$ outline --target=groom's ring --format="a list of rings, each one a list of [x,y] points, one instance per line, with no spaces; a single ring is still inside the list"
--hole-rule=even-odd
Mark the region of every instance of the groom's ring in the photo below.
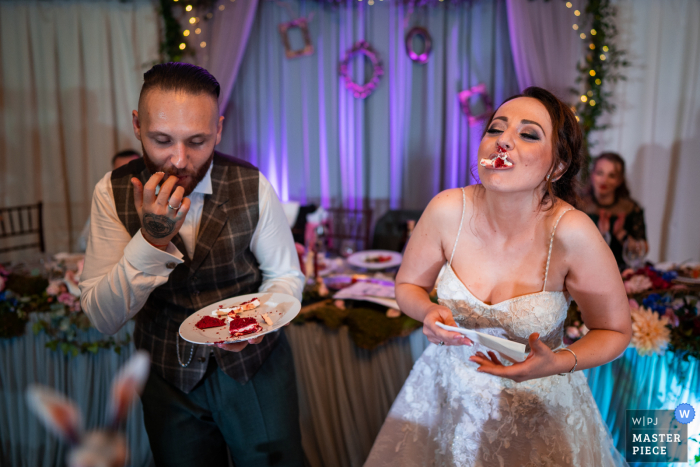
[[[176,207],[172,207],[169,202],[168,204],[168,208],[172,209],[173,210],[177,210],[181,207],[182,203],[182,202]]]
[[[445,345],[444,341],[440,341],[438,344],[438,345],[443,346]]]

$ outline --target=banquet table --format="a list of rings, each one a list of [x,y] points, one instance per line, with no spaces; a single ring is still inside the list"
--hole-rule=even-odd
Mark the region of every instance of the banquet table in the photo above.
[[[372,350],[361,349],[352,341],[347,325],[333,330],[314,320],[301,324],[293,324],[285,328],[294,356],[299,397],[303,449],[310,466],[362,466],[392,403],[416,360],[428,344],[420,328],[408,336],[394,338]],[[71,357],[45,347],[48,337],[42,332],[32,333],[32,324],[45,317],[45,313],[32,313],[23,336],[0,340],[0,451],[0,465],[23,466],[63,466],[67,447],[44,429],[25,404],[24,391],[29,384],[36,383],[47,385],[77,401],[88,429],[100,426],[104,421],[111,380],[119,368],[134,352],[133,344],[123,347],[120,356],[111,350],[99,350],[96,354],[86,353]],[[682,402],[690,403],[700,410],[700,362],[694,358],[684,362],[669,351],[663,355],[640,356],[635,348],[628,348],[620,358],[602,367],[585,371],[593,394],[619,450],[624,450],[624,409],[672,409]],[[131,409],[125,428],[131,455],[128,465],[139,467],[153,464],[144,425],[141,406],[138,401]],[[94,329],[79,332],[81,340],[92,341],[105,338]],[[120,341],[133,332],[133,322],[129,322],[115,337]],[[700,416],[689,428],[689,433],[700,433]],[[700,445],[691,443],[691,452],[700,453]]]

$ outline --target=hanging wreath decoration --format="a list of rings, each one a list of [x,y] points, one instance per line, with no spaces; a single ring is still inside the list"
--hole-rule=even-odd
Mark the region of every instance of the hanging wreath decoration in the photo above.
[[[470,126],[475,124],[484,119],[488,118],[493,111],[493,105],[485,84],[481,83],[466,90],[459,92],[458,96],[463,113],[468,116]],[[485,108],[484,112],[476,116],[472,115],[470,108],[470,97],[480,95],[482,99]]]
[[[427,63],[432,46],[432,38],[428,30],[422,27],[413,27],[406,36],[405,43],[406,51],[410,59],[416,63],[423,64]],[[413,39],[415,36],[419,36],[423,38],[424,47],[423,52],[419,54],[413,48]]]
[[[375,90],[379,83],[380,78],[384,73],[380,59],[377,53],[373,49],[368,42],[362,40],[355,43],[351,49],[347,51],[344,59],[339,66],[339,74],[344,79],[346,88],[351,91],[356,98],[366,98]],[[349,71],[349,64],[351,59],[355,56],[360,54],[366,56],[372,64],[373,68],[373,72],[372,76],[367,83],[361,85],[353,81]]]
[[[285,56],[289,59],[305,56],[313,54],[314,49],[308,28],[308,19],[304,17],[301,17],[288,22],[279,24],[278,27],[285,50]],[[291,48],[288,31],[293,28],[300,28],[304,42],[304,47],[298,50],[294,50]]]

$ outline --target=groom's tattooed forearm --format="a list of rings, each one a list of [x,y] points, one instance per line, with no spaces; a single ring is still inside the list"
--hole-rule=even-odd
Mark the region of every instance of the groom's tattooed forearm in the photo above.
[[[169,236],[174,230],[176,222],[164,215],[157,215],[148,213],[143,216],[143,227],[148,234],[155,238],[163,238]]]

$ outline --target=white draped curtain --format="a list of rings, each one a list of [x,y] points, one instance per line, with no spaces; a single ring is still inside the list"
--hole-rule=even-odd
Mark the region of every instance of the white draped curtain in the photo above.
[[[566,102],[572,101],[572,95],[568,89],[574,87],[577,74],[576,64],[581,60],[585,45],[572,26],[586,15],[576,16],[573,11],[582,12],[587,0],[573,0],[569,2],[572,6],[567,8],[565,2],[558,0],[507,0],[508,20],[511,46],[518,84],[521,90],[531,86],[537,86],[547,89]]]
[[[44,227],[48,252],[70,251],[89,214],[92,192],[95,184],[111,167],[111,157],[118,150],[138,146],[131,125],[131,110],[136,108],[143,74],[158,58],[158,15],[150,1],[124,3],[115,1],[101,2],[0,1],[0,206],[10,206],[44,201]]]
[[[422,209],[439,190],[473,183],[472,172],[484,122],[470,126],[458,103],[458,92],[484,82],[495,105],[518,91],[509,44],[505,0],[477,0],[456,5],[450,2],[413,10],[402,1],[366,2],[350,0],[331,6],[318,1],[294,1],[284,2],[261,2],[252,29],[246,54],[227,109],[221,150],[248,160],[259,167],[271,181],[282,199],[350,207],[371,206],[379,216],[387,208]],[[338,75],[338,66],[355,41],[367,40],[379,54],[385,71],[375,92],[365,99],[355,98]],[[311,55],[287,60],[277,26],[292,19],[289,9],[296,15],[312,17],[308,25],[315,52]],[[403,39],[413,26],[425,26],[432,36],[432,52],[426,65],[412,63],[406,52]],[[350,63],[356,81],[366,82],[370,72],[369,61],[356,58]],[[297,49],[301,43],[301,35],[296,30],[290,34]],[[476,98],[472,110],[484,111]]]
[[[611,126],[608,130],[592,133],[592,155],[607,151],[619,152],[627,164],[627,180],[633,196],[644,208],[650,249],[649,258],[653,261],[669,261],[700,260],[700,210],[696,207],[700,194],[700,157],[697,153],[700,146],[700,4],[695,0],[615,0],[617,8],[618,46],[627,52],[631,66],[621,70],[628,79],[610,87],[617,109],[603,121]],[[563,1],[525,0],[507,0],[510,35],[516,72],[520,89],[534,84],[550,89],[566,101],[573,103],[574,98],[566,89],[576,86],[576,64],[582,57],[580,33],[572,28],[573,23],[583,24],[572,12],[578,8],[583,13],[584,0],[572,0],[573,7],[568,9]]]
[[[258,6],[258,0],[240,0],[233,2],[221,1],[211,21],[204,30],[201,37],[190,41],[197,55],[190,61],[207,69],[219,82],[221,86],[220,103],[220,110],[223,116],[229,100],[247,44],[249,35]],[[183,15],[181,21],[184,28],[190,27],[187,22],[189,15]],[[200,46],[201,41],[205,41],[205,47]]]
[[[117,151],[128,148],[140,149],[140,143],[134,138],[131,122],[131,111],[136,108],[144,72],[159,61],[159,48],[161,20],[153,0],[133,0],[126,2],[114,0],[36,1],[0,1],[0,206],[13,206],[44,201],[44,227],[48,252],[69,251],[75,247],[77,237],[89,215],[93,188],[99,179],[111,169],[111,158]],[[189,43],[198,52],[187,59],[207,68],[221,83],[221,112],[225,109],[243,56],[259,0],[239,0],[235,2],[221,1],[200,37],[191,36]],[[206,41],[207,47],[199,47],[199,40]]]
[[[627,179],[633,196],[644,207],[650,248],[651,260],[668,261],[700,260],[700,153],[700,2],[693,0],[618,0],[618,27],[620,31],[619,44],[627,53],[632,66],[624,70],[627,80],[618,83],[614,89],[614,101],[618,108],[609,119],[610,128],[593,136],[598,140],[593,151],[609,150],[618,152],[625,158],[627,165]]]

